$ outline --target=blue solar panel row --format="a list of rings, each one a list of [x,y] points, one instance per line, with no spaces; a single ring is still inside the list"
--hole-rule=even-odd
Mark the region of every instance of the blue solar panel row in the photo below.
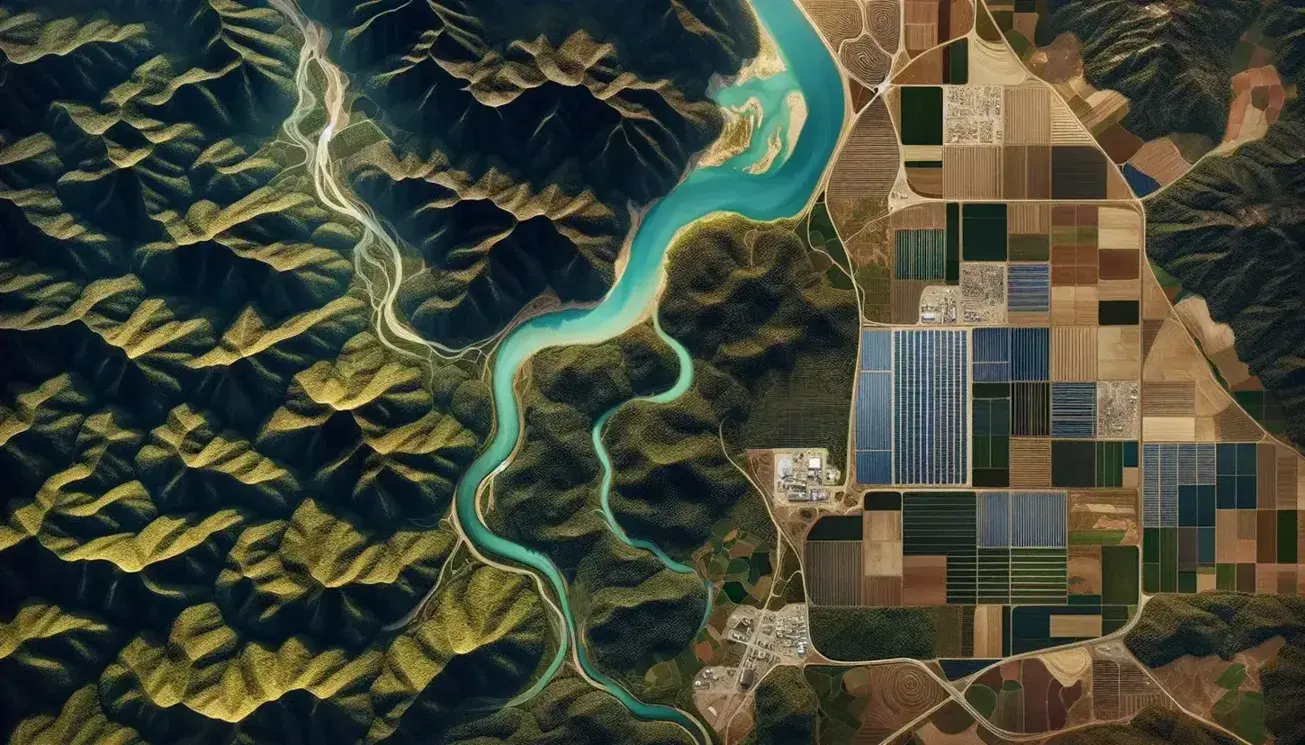
[[[1049,329],[1044,327],[1003,327],[974,329],[974,368],[975,380],[980,382],[1045,381],[1049,379],[1050,356],[1050,338]]]
[[[885,485],[893,483],[892,478],[892,472],[891,451],[857,451],[856,456],[856,470],[859,483],[867,485]]]
[[[1216,484],[1216,446],[1212,444],[1178,444],[1177,449],[1177,456],[1178,460],[1177,471],[1178,485],[1208,485],[1212,486]]]
[[[856,450],[891,450],[892,398],[892,382],[890,373],[862,372],[859,377],[856,407]]]
[[[1215,509],[1253,509],[1257,507],[1255,463],[1256,448],[1254,444],[1148,444],[1143,447],[1143,478],[1142,501],[1144,527],[1213,527]]]
[[[1000,327],[998,328],[976,328],[973,333],[974,341],[973,358],[975,362],[996,363],[1008,363],[1010,359],[1010,350],[1009,346],[1010,328]]]
[[[1197,470],[1196,465],[1196,446],[1193,444],[1180,444],[1178,447],[1178,466],[1177,471],[1179,484],[1194,484]]]
[[[1216,446],[1209,444],[1197,445],[1197,477],[1196,484],[1216,484]]]
[[[1012,381],[1049,381],[1049,328],[1010,328],[1011,370]]]
[[[980,328],[973,331],[973,342],[974,378],[976,382],[1009,382],[1011,376],[1010,353],[1010,328]]]
[[[1143,494],[1142,507],[1143,527],[1160,527],[1161,523],[1160,514],[1160,490],[1161,486],[1160,463],[1160,445],[1146,444],[1143,449],[1142,467],[1143,481]]]
[[[1091,438],[1095,436],[1096,414],[1096,383],[1053,383],[1051,390],[1051,436],[1061,438]]]
[[[1170,444],[1146,444],[1143,450],[1143,527],[1178,527],[1178,445]]]
[[[892,445],[892,332],[887,330],[863,330],[861,335],[860,372],[858,376],[855,409],[856,480],[860,485],[884,485],[893,483],[891,451]]]
[[[891,370],[891,331],[885,330],[863,330],[861,336],[860,371],[887,372]]]
[[[1067,497],[1065,492],[1013,492],[1011,496],[1012,534],[1012,545],[1016,547],[1063,547],[1067,545]]]
[[[1033,548],[1037,547],[1054,548],[1067,546],[1067,496],[1065,492],[981,492],[977,493],[977,540],[979,548]]]
[[[963,330],[901,330],[894,332],[894,470],[896,482],[906,484],[950,485],[967,483],[968,479],[968,333]]]
[[[1010,546],[1010,496],[1008,492],[980,492],[977,497],[978,546],[982,548],[1005,548]]]
[[[1012,312],[1046,313],[1050,311],[1050,266],[1045,264],[1016,264],[1010,266],[1008,272],[1008,309]]]

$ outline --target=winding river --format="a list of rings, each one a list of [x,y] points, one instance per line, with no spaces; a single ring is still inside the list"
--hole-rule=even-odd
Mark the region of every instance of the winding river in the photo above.
[[[591,308],[558,310],[522,322],[503,338],[492,358],[491,381],[496,422],[493,438],[456,485],[453,516],[461,533],[487,560],[518,565],[535,572],[549,588],[563,619],[562,637],[549,669],[524,697],[540,690],[572,654],[585,677],[618,699],[638,718],[678,723],[703,744],[711,740],[706,728],[695,718],[677,708],[641,702],[591,663],[569,602],[564,575],[546,555],[493,533],[476,510],[478,494],[509,459],[521,436],[520,413],[513,383],[524,362],[542,349],[555,346],[597,344],[617,336],[652,315],[665,277],[664,258],[677,233],[698,219],[716,212],[736,212],[759,222],[791,217],[806,209],[818,187],[842,130],[846,111],[842,79],[822,40],[793,0],[751,0],[758,17],[773,39],[786,69],[765,77],[751,77],[714,93],[718,105],[737,108],[755,99],[763,114],[747,149],[717,166],[698,168],[645,214],[633,238],[625,267],[603,301]],[[305,36],[295,80],[300,101],[284,127],[285,135],[306,153],[305,165],[319,197],[328,207],[355,220],[364,230],[355,254],[356,269],[368,284],[382,342],[402,353],[457,357],[476,349],[448,349],[420,338],[394,319],[393,301],[403,274],[397,246],[368,206],[340,185],[329,150],[332,137],[348,125],[344,74],[325,56],[329,35],[304,15],[296,0],[270,0]],[[652,552],[672,571],[692,574],[693,568],[675,561],[650,542],[626,535],[610,508],[611,465],[602,443],[602,429],[614,410],[601,416],[591,434],[604,473],[601,485],[601,512],[615,535],[629,545]],[[657,334],[675,351],[680,367],[676,384],[647,400],[669,402],[687,390],[693,378],[689,352],[656,325]],[[321,104],[327,121],[317,138],[305,137],[299,126]],[[311,91],[310,71],[315,65],[325,77],[321,99]],[[799,95],[806,102],[805,118],[789,105]]]
[[[641,702],[590,662],[568,602],[564,576],[547,556],[491,532],[477,515],[477,493],[507,461],[521,437],[520,414],[512,383],[525,361],[545,347],[597,344],[619,335],[643,320],[653,308],[665,277],[664,258],[678,231],[701,218],[715,212],[736,212],[763,222],[795,215],[805,209],[821,181],[843,126],[846,111],[841,76],[822,41],[793,0],[752,0],[758,16],[774,39],[787,70],[774,76],[751,79],[718,92],[716,100],[723,105],[738,105],[752,97],[762,103],[763,122],[750,149],[718,167],[698,169],[649,210],[634,235],[625,269],[606,297],[592,308],[559,310],[525,321],[506,336],[493,355],[491,379],[496,421],[495,436],[457,484],[454,512],[466,537],[486,556],[532,568],[550,585],[565,619],[565,637],[559,647],[559,663],[573,640],[576,660],[587,677],[620,700],[636,717],[678,723],[702,742],[709,739],[701,723],[676,708]],[[786,144],[771,167],[757,174],[747,169],[765,156],[766,135],[786,125],[791,113],[785,99],[796,89],[806,101],[807,118],[791,152]],[[597,422],[592,435],[604,468],[602,504],[605,517],[618,537],[637,547],[653,551],[674,571],[691,572],[648,542],[628,537],[618,525],[609,505],[610,466],[601,443],[601,429],[611,412]],[[681,362],[679,379],[669,391],[651,398],[669,402],[689,387],[693,370],[684,347],[657,329]]]

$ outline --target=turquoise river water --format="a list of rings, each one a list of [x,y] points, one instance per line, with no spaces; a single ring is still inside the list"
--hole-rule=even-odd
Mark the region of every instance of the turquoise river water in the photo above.
[[[845,117],[844,91],[840,74],[821,39],[792,0],[752,0],[758,16],[776,42],[787,69],[779,74],[761,79],[753,78],[717,92],[716,101],[724,106],[737,106],[754,97],[762,104],[763,120],[750,149],[718,167],[697,169],[646,213],[633,239],[626,266],[615,285],[598,305],[583,309],[565,309],[532,318],[513,329],[498,346],[492,361],[492,386],[496,420],[495,436],[458,483],[455,496],[455,516],[468,540],[488,558],[528,567],[539,574],[551,589],[566,623],[555,661],[542,680],[546,681],[563,663],[571,643],[585,675],[623,703],[638,718],[678,723],[702,743],[708,740],[702,724],[679,709],[642,702],[591,664],[567,598],[566,581],[557,566],[545,555],[491,532],[477,515],[476,502],[481,487],[502,467],[518,444],[521,426],[513,382],[522,365],[538,351],[553,346],[595,344],[613,338],[649,316],[664,279],[664,257],[677,232],[700,218],[715,212],[735,212],[761,222],[796,215],[808,205],[837,144]],[[764,156],[769,133],[788,130],[789,112],[786,100],[792,91],[800,91],[809,112],[793,148],[786,143],[770,167],[759,174],[745,170]],[[610,467],[600,434],[610,412],[596,423],[592,438],[605,471],[602,488],[602,512],[616,535],[629,544],[655,553],[673,571],[692,573],[692,568],[674,561],[652,543],[625,535],[609,507]],[[691,360],[682,345],[657,329],[679,358],[681,372],[673,388],[650,399],[669,402],[689,388],[692,378]]]

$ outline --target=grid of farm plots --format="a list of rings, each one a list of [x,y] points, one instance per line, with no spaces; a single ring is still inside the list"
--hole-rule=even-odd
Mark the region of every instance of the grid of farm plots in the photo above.
[[[1140,291],[1142,218],[1130,204],[954,203],[918,204],[894,213],[881,227],[891,273],[879,296],[894,327],[867,327],[862,334],[855,403],[853,481],[867,492],[861,518],[825,517],[811,530],[806,547],[812,604],[927,607],[958,611],[961,656],[995,657],[1103,635],[1124,625],[1138,604],[1142,533],[1138,512],[1141,349]]]
[[[1297,593],[1305,591],[1305,574],[1299,565],[1305,553],[1305,474],[1298,452],[1270,437],[1215,375],[1204,351],[1195,343],[1166,290],[1148,273],[1143,279],[1142,466],[1142,588],[1146,593],[1227,590],[1266,593]]]
[[[970,84],[970,59],[977,50],[968,40],[958,40],[937,51],[938,60],[921,57],[893,78],[895,85],[887,93],[888,107],[897,126],[906,181],[913,193],[929,198],[989,200],[1132,200],[1133,192],[1087,130],[1059,96],[1042,81],[1031,79],[1019,64],[1001,76],[1006,84]]]
[[[1149,443],[1143,446],[1143,589],[1147,592],[1194,592],[1219,589],[1251,592],[1296,594],[1305,590],[1305,574],[1299,571],[1298,561],[1305,547],[1305,533],[1298,504],[1299,480],[1298,455],[1274,442],[1250,443]]]
[[[855,392],[852,481],[866,493],[863,517],[825,517],[814,526],[805,545],[811,601],[815,605],[922,606],[948,610],[965,656],[1000,656],[1098,636],[1120,628],[1136,609],[1140,592],[1240,589],[1269,592],[1298,587],[1305,534],[1298,510],[1302,478],[1295,452],[1263,439],[1264,434],[1218,385],[1151,275],[1142,276],[1142,220],[1132,204],[953,203],[917,204],[894,213],[877,228],[888,278],[869,295],[891,323],[863,329]]]
[[[1104,506],[1131,509],[1129,495],[1077,490],[962,490],[867,491],[862,514],[823,517],[810,531],[804,552],[809,576],[809,601],[816,605],[883,607],[900,606],[931,607],[939,611],[940,626],[955,626],[959,638],[949,646],[956,657],[994,658],[1097,637],[1124,626],[1138,603],[1139,555],[1136,538],[1118,533],[1107,535],[1094,526],[1094,512]],[[941,620],[955,616],[951,625]]]

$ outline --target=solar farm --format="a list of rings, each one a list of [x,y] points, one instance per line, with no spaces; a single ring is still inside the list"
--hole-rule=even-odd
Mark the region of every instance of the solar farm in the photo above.
[[[860,348],[851,414],[850,488],[860,495],[861,514],[826,515],[814,525],[804,545],[810,602],[816,606],[955,608],[959,611],[960,656],[996,658],[1094,638],[1121,629],[1137,611],[1141,594],[1225,589],[1258,592],[1297,592],[1301,542],[1299,456],[1266,432],[1211,375],[1208,363],[1143,258],[1144,224],[1140,209],[1104,190],[1074,192],[1074,199],[984,201],[919,200],[864,228],[859,245],[875,247],[888,287],[870,302]],[[987,98],[1018,108],[1029,96],[1015,87]],[[944,190],[939,195],[1002,197],[1006,191]],[[911,138],[903,134],[907,180],[912,180]],[[920,89],[902,88],[900,100],[906,106]]]

